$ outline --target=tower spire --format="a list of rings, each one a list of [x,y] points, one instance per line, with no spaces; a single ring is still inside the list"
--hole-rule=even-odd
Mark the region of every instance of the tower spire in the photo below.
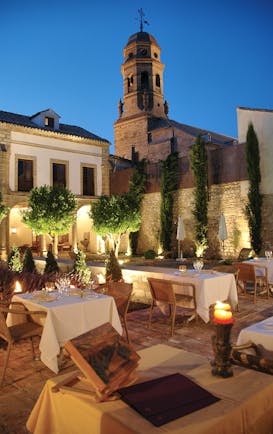
[[[141,8],[139,9],[138,10],[139,16],[140,28],[140,32],[143,32],[143,26],[144,24],[149,25],[149,22],[148,21],[144,19],[145,13],[144,13],[142,8]]]

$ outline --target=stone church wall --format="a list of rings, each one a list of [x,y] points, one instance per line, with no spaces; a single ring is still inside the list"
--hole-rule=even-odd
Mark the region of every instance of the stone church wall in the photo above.
[[[225,215],[228,237],[224,244],[224,257],[237,257],[241,248],[245,247],[249,247],[249,236],[247,222],[244,211],[247,197],[248,181],[243,181],[210,186],[208,208],[210,246],[206,254],[211,257],[221,255],[221,246],[218,236],[219,222],[221,211]],[[156,192],[145,195],[142,205],[142,220],[140,232],[138,249],[140,254],[149,249],[153,249],[157,252],[160,251],[159,235],[160,231],[160,192]],[[193,188],[179,189],[175,198],[174,209],[173,244],[174,252],[177,247],[176,233],[177,215],[182,215],[186,233],[186,240],[182,243],[185,256],[194,256],[194,221],[192,213],[194,203]],[[271,210],[273,206],[273,198],[270,198]]]
[[[115,154],[124,158],[131,159],[132,153],[132,146],[135,146],[139,153],[139,159],[141,159],[147,155],[147,118],[143,117],[133,117],[130,119],[126,119],[126,121],[120,120],[115,123],[114,136],[115,150]],[[136,121],[138,128],[135,128]]]

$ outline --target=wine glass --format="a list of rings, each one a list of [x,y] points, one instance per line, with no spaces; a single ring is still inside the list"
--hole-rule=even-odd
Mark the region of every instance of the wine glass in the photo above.
[[[265,250],[265,255],[267,260],[271,259],[272,257],[272,251],[270,250]]]
[[[203,261],[202,259],[198,259],[194,261],[193,264],[194,269],[195,269],[199,274],[202,269],[204,264],[203,265]]]

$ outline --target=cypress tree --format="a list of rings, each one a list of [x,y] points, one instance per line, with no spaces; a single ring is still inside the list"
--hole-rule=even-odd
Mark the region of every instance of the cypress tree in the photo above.
[[[111,250],[109,256],[106,261],[106,281],[113,281],[115,282],[122,281],[122,271],[117,259],[113,250]]]
[[[34,263],[32,252],[30,248],[27,248],[24,255],[23,262],[23,271],[32,272],[36,271],[35,261]]]
[[[58,273],[59,271],[59,267],[55,258],[52,252],[49,250],[47,254],[46,261],[45,270],[44,268],[44,273]]]
[[[199,134],[190,152],[190,157],[191,167],[193,171],[195,180],[195,189],[194,193],[195,201],[193,213],[195,220],[195,234],[196,252],[197,256],[202,256],[203,252],[207,247],[208,242],[207,237],[208,220],[207,201],[207,182],[208,178],[207,171],[207,156],[205,142]]]
[[[261,251],[262,245],[262,238],[261,234],[262,228],[262,196],[260,192],[260,184],[261,180],[260,165],[259,142],[252,123],[250,123],[248,127],[245,151],[246,149],[246,156],[248,176],[249,180],[248,203],[246,209],[250,234],[251,246],[257,255]]]
[[[77,282],[79,282],[83,284],[87,284],[90,282],[91,276],[91,271],[89,267],[87,266],[86,261],[86,255],[83,251],[79,250],[78,249],[74,263],[72,273],[73,274],[77,277]]]
[[[146,171],[147,163],[146,159],[143,159],[135,165],[132,175],[129,182],[129,194],[135,202],[135,207],[140,211],[141,207],[141,203],[144,195],[147,178],[147,173]],[[131,252],[134,256],[137,252],[138,241],[139,235],[139,231],[129,232],[129,240],[130,244]]]
[[[161,195],[160,218],[161,226],[160,239],[164,251],[171,250],[171,246],[173,223],[173,210],[174,194],[177,188],[178,182],[178,152],[174,152],[169,155],[165,161],[161,161]]]
[[[10,270],[14,271],[21,272],[23,267],[22,264],[20,252],[17,246],[13,246],[10,253],[8,257],[8,265]]]

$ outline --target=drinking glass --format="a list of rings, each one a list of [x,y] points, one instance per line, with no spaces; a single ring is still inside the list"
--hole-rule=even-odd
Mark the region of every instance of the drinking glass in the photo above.
[[[45,291],[47,292],[51,292],[55,290],[55,283],[53,282],[46,282],[45,285]]]
[[[202,270],[203,266],[204,265],[202,260],[200,259],[199,259],[195,261],[194,260],[193,265],[194,268],[199,274],[201,270]]]
[[[272,251],[270,250],[265,250],[265,255],[267,260],[271,259],[272,257]]]

